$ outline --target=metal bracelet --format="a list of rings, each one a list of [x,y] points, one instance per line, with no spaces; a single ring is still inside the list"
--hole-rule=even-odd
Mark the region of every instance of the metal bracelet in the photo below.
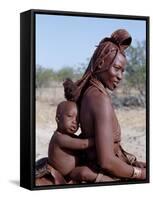
[[[141,168],[135,167],[133,167],[133,173],[132,178],[137,179],[141,178],[142,174],[142,172]]]

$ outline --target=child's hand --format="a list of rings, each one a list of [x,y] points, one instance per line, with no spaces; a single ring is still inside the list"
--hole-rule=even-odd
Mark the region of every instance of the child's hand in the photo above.
[[[95,139],[91,138],[89,140],[89,147],[93,147],[95,143],[94,144],[94,140]]]

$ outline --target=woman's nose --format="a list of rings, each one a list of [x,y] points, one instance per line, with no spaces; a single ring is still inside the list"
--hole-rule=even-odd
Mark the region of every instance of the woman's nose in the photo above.
[[[122,80],[123,74],[120,70],[117,75],[118,80]]]

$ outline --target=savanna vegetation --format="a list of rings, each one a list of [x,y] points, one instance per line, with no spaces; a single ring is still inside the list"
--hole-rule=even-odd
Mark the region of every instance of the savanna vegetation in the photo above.
[[[128,62],[126,67],[124,79],[121,87],[117,90],[115,92],[113,95],[113,99],[114,105],[117,107],[128,106],[138,106],[145,107],[146,101],[146,50],[145,41],[141,42],[137,42],[134,46],[130,46],[127,51],[126,53]],[[41,97],[43,89],[54,88],[55,91],[57,87],[61,89],[63,80],[67,78],[70,78],[75,81],[76,80],[80,78],[83,74],[87,66],[88,66],[89,58],[87,58],[85,62],[78,65],[78,67],[70,66],[66,66],[61,69],[57,71],[53,70],[50,66],[50,68],[45,68],[45,66],[43,66],[37,65],[36,70],[36,84],[37,94],[38,92],[37,98]]]

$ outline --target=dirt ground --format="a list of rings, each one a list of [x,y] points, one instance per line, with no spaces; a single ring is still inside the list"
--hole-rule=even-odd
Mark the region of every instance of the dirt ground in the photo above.
[[[125,150],[136,155],[139,160],[141,160],[145,161],[146,159],[146,123],[145,125],[146,118],[145,109],[141,108],[124,108],[122,109],[117,109],[116,112],[121,128],[122,134],[122,145]],[[37,99],[36,104],[36,160],[42,157],[47,156],[48,146],[51,137],[56,128],[55,117],[56,105],[51,104],[47,101],[38,101]],[[58,100],[61,101],[61,99]]]

